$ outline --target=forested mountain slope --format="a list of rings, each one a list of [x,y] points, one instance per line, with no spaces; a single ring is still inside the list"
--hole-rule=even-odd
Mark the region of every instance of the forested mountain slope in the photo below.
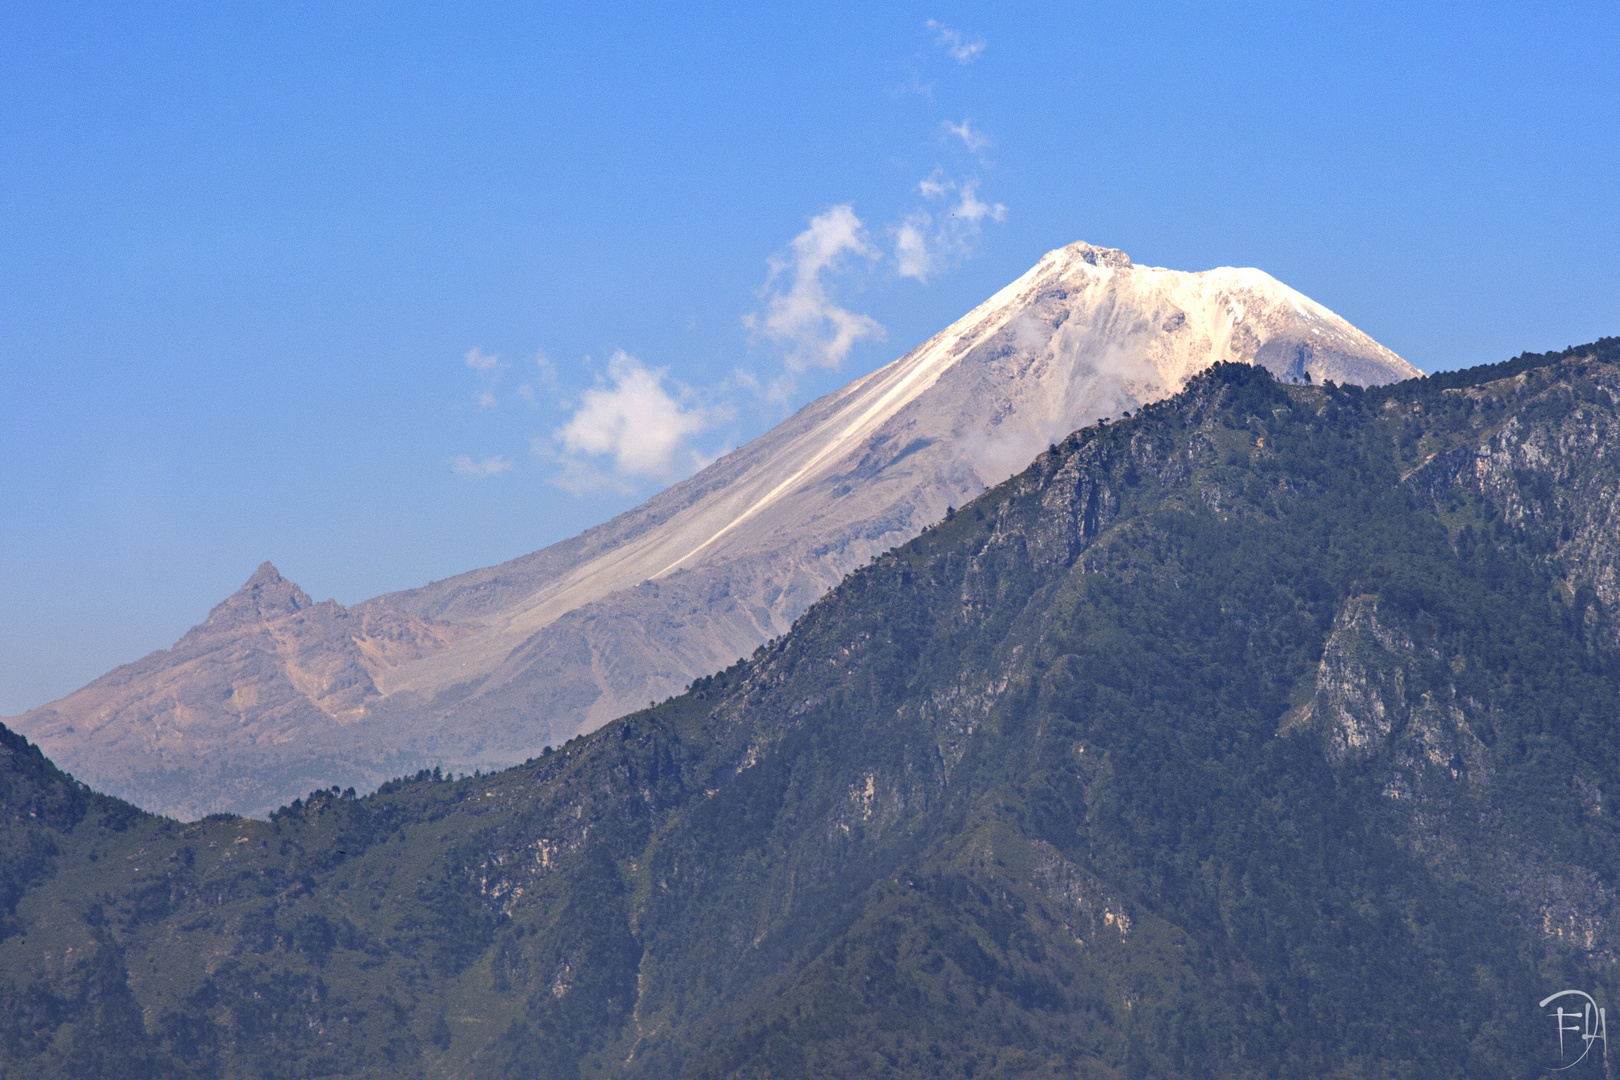
[[[0,1075],[620,1077],[1521,1077],[1553,1062],[1540,997],[1572,985],[1606,1000],[1616,983],[1620,684],[1614,607],[1620,485],[1620,338],[1578,350],[1373,390],[1278,384],[1262,368],[1223,364],[1137,416],[1070,435],[1022,473],[851,576],[775,643],[686,693],[496,776],[398,781],[368,799],[321,793],[263,822],[221,818],[181,826],[84,791],[11,735],[0,763],[5,921],[0,953]]]

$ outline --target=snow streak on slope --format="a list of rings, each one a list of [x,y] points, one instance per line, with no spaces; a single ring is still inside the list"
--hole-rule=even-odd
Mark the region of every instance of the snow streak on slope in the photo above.
[[[297,654],[297,673],[245,636],[230,646],[231,672],[273,668],[296,688],[298,672],[328,671],[355,703],[326,709],[334,694],[252,721],[221,695],[196,689],[159,653],[125,675],[23,717],[15,725],[65,766],[104,789],[157,809],[181,809],[144,778],[159,777],[191,813],[206,777],[230,774],[236,793],[206,808],[261,813],[321,783],[366,786],[420,762],[462,769],[502,766],[673,692],[787,630],[793,620],[846,574],[1012,474],[1069,431],[1178,392],[1191,376],[1220,360],[1262,364],[1281,378],[1379,384],[1418,375],[1419,371],[1335,314],[1258,270],[1225,268],[1198,273],[1135,266],[1123,252],[1077,243],[1049,253],[1025,274],[914,351],[806,406],[782,424],[628,513],[574,538],[516,560],[331,613],[331,663],[318,656],[323,636]],[[384,628],[400,640],[379,652],[374,628],[345,645],[351,627]],[[178,726],[199,734],[188,742],[160,736]],[[201,736],[214,729],[234,733],[227,744]],[[345,658],[358,648],[366,679]]]
[[[842,430],[838,431],[809,461],[703,543],[654,575],[660,577],[695,557],[810,476],[820,466],[837,458],[867,437],[898,410],[925,392],[954,358],[1004,326],[1010,312],[1004,297],[1025,281],[1020,279],[954,326],[953,330],[967,322],[972,328],[968,333],[941,334],[905,359],[853,384],[854,406],[843,413],[859,411]],[[876,401],[868,404],[875,391]]]
[[[910,407],[904,426],[916,439],[954,442],[926,456],[964,467],[985,487],[1010,475],[1049,442],[1082,425],[1178,391],[1190,376],[1219,360],[1260,362],[1282,377],[1312,376],[1365,383],[1385,382],[1421,373],[1331,312],[1258,270],[1222,269],[1197,274],[1133,266],[1123,253],[1079,244],[1049,253],[1031,270],[912,353],[811,405],[788,422],[647,504],[660,520],[657,528],[629,536],[541,583],[524,599],[481,621],[489,629],[457,648],[458,662],[493,661],[488,645],[539,629],[565,612],[617,591],[713,560],[778,547],[783,534],[814,520],[847,525],[870,517],[878,509],[848,492],[804,504],[821,480],[848,469]],[[966,385],[931,404],[926,399],[942,378],[967,361]],[[443,600],[430,610],[440,617],[455,617],[457,578],[430,589]],[[404,671],[399,686],[419,684]]]

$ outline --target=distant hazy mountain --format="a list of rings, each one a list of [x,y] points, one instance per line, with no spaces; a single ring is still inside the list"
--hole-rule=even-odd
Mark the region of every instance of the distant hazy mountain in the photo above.
[[[1224,268],[1198,273],[1135,266],[1123,252],[1080,243],[1051,252],[1026,274],[903,358],[812,403],[766,434],[613,521],[525,557],[354,606],[314,605],[268,566],[175,647],[119,669],[71,696],[8,722],[75,774],[110,792],[182,818],[220,810],[261,814],[318,785],[371,786],[391,776],[437,762],[459,770],[504,766],[682,688],[775,637],[844,576],[1026,465],[1036,453],[1074,429],[1174,394],[1195,374],[1220,361],[1260,364],[1282,379],[1378,385],[1421,373],[1337,315],[1258,270]]]
[[[1536,1002],[1570,988],[1612,1003],[1620,993],[1620,461],[1620,338],[1585,348],[1376,389],[1282,385],[1247,365],[1222,365],[1126,420],[1068,435],[1021,473],[850,576],[759,655],[508,772],[453,780],[422,774],[361,799],[324,791],[263,822],[219,817],[189,826],[147,815],[76,785],[19,737],[0,728],[0,1074],[10,1080],[74,1077],[635,1080],[894,1080],[1376,1078],[1518,1080],[1591,1056],[1564,1076],[1607,1076],[1602,1050]],[[272,625],[299,613],[261,586]]]

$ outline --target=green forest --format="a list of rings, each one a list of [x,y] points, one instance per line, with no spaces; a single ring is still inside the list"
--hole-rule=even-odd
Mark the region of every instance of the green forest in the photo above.
[[[497,775],[404,777],[371,794],[318,791],[262,821],[225,817],[180,824],[90,791],[0,727],[0,1077],[858,1078],[1528,1078],[1560,1063],[1556,1029],[1536,1002],[1570,986],[1616,1001],[1620,933],[1620,338],[1586,346],[1374,389],[1281,384],[1257,366],[1218,364],[1173,398],[1068,436],[1023,472],[847,578],[781,638],[677,696]],[[1601,1048],[1562,1076],[1605,1076]]]

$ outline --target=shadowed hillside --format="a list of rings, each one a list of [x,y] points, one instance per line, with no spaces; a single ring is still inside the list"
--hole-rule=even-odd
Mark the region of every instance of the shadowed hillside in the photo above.
[[[367,799],[322,792],[261,822],[220,817],[182,826],[85,791],[13,735],[4,741],[0,1071],[4,1076],[913,1077],[1523,1077],[1557,1051],[1535,1001],[1568,985],[1605,997],[1615,986],[1620,698],[1615,544],[1620,542],[1620,338],[1579,349],[1377,390],[1280,384],[1250,365],[1218,365],[1176,397],[1062,440],[1023,472],[852,575],[780,639],[677,697],[495,776],[398,780]]]

